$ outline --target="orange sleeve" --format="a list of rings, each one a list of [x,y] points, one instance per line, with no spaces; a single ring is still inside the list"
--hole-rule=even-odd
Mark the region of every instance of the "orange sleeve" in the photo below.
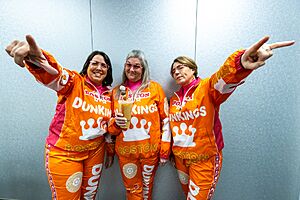
[[[239,50],[230,55],[225,62],[216,73],[213,74],[209,79],[209,92],[215,104],[215,105],[219,105],[225,101],[232,93],[236,88],[238,86],[244,83],[245,82],[245,78],[252,72],[252,70],[248,70],[243,68],[240,61],[241,57],[245,51],[246,50]]]
[[[72,90],[74,84],[74,80],[76,73],[73,72],[60,66],[53,56],[49,53],[43,50],[42,49],[43,56],[44,54],[45,59],[41,61],[30,60],[25,62],[25,66],[29,71],[36,79],[39,82],[45,86],[49,88],[54,90],[60,94],[65,94]]]
[[[121,133],[122,129],[118,126],[117,126],[115,122],[115,118],[112,117],[109,121],[108,124],[108,130],[109,134],[114,135],[119,135]]]
[[[159,97],[159,101],[157,102],[158,110],[160,116],[161,126],[161,142],[160,157],[166,159],[168,159],[171,151],[171,134],[169,122],[169,108],[168,101],[162,88],[159,84],[156,85]]]
[[[114,135],[119,135],[122,131],[122,130],[115,122],[115,114],[116,110],[114,101],[115,97],[116,90],[114,89],[112,93],[112,99],[111,97],[112,101],[111,106],[112,114],[111,118],[108,123],[108,130],[109,134]]]

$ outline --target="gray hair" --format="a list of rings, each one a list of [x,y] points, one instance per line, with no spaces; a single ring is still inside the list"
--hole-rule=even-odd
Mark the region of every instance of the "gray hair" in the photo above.
[[[142,86],[145,86],[150,80],[150,73],[148,63],[145,57],[145,55],[143,51],[139,50],[131,50],[133,51],[129,52],[126,58],[126,62],[129,58],[138,58],[140,61],[143,68],[142,79]],[[126,82],[127,78],[125,72],[125,67],[123,72],[122,79],[122,84],[124,84]]]

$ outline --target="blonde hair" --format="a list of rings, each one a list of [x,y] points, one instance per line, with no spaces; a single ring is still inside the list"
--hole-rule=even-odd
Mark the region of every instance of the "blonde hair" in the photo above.
[[[143,67],[142,80],[142,85],[144,85],[148,83],[150,79],[150,75],[148,63],[145,57],[145,55],[143,51],[139,50],[131,50],[133,51],[129,52],[126,58],[126,62],[129,58],[138,58],[141,63],[142,67]],[[122,84],[123,84],[129,79],[126,76],[125,69],[124,67],[122,78]]]
[[[197,79],[198,73],[197,71],[198,69],[197,65],[194,60],[186,56],[180,56],[176,58],[175,58],[171,66],[170,73],[173,78],[172,70],[173,66],[173,65],[176,61],[177,62],[186,66],[195,71],[194,74],[194,75]]]
[[[133,50],[129,52],[126,58],[126,62],[129,58],[138,58],[141,63],[142,67],[143,67],[142,78],[142,82],[140,88],[140,89],[145,88],[147,87],[150,81],[150,72],[147,60],[143,51],[139,50]],[[122,77],[122,81],[121,85],[125,85],[125,83],[128,79],[125,72],[125,66],[123,72]],[[120,93],[120,89],[118,87],[115,98],[119,98]]]

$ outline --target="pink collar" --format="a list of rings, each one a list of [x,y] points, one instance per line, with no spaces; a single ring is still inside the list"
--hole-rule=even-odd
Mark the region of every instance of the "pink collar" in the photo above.
[[[136,82],[133,82],[128,80],[125,82],[125,86],[127,87],[132,91],[134,91],[138,89],[141,85],[142,84],[142,80],[140,80]]]
[[[195,78],[192,82],[187,85],[181,87],[178,93],[179,96],[181,101],[183,100],[183,98],[186,94],[188,90],[192,87],[193,87],[199,83],[201,79],[198,77],[199,78]]]
[[[102,84],[97,86],[93,84],[91,80],[90,80],[88,76],[85,76],[85,80],[90,84],[92,85],[98,90],[99,94],[101,94],[106,91],[108,90],[107,86],[102,86]]]

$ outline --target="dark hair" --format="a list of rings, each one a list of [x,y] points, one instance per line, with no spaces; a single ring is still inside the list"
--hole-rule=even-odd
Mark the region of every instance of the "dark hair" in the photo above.
[[[97,55],[101,55],[104,59],[105,63],[108,65],[108,69],[107,74],[102,83],[102,86],[111,86],[112,82],[113,82],[112,71],[112,67],[110,59],[108,56],[108,55],[101,51],[95,50],[97,51],[93,51],[87,58],[80,73],[80,75],[85,76],[87,74],[87,70],[89,66],[90,62],[96,54]]]

